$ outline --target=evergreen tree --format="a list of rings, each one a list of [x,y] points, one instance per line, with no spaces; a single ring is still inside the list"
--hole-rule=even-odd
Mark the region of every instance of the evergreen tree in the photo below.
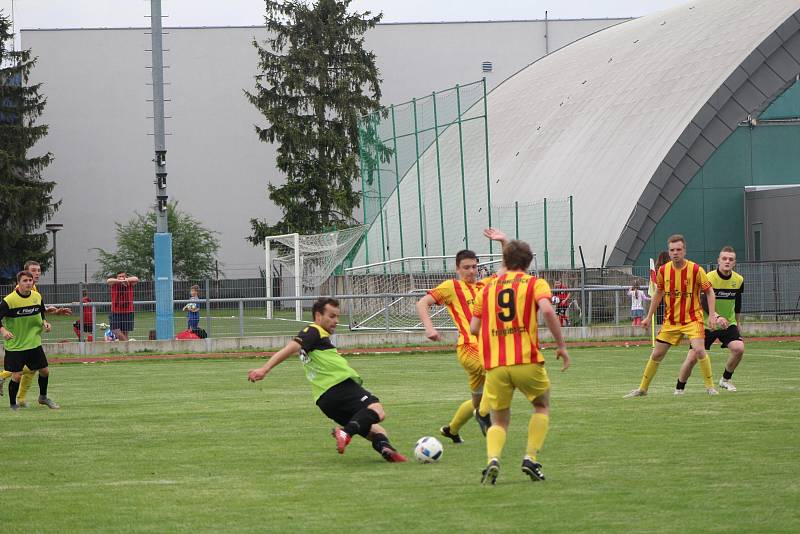
[[[178,209],[177,202],[169,202],[167,206],[168,225],[172,236],[173,254],[173,275],[175,279],[190,280],[198,280],[216,277],[217,262],[216,257],[220,244],[215,232],[208,230],[194,217]],[[156,215],[154,210],[150,210],[144,215],[135,212],[134,218],[123,224],[116,221],[117,251],[112,253],[98,248],[98,260],[101,269],[95,275],[95,279],[102,281],[122,271],[146,279],[153,280],[155,271],[154,258],[153,236],[156,231]]]
[[[364,50],[364,33],[378,23],[382,16],[369,13],[347,13],[351,0],[316,0],[310,3],[300,0],[266,0],[266,26],[269,35],[263,46],[254,40],[253,45],[258,49],[260,74],[256,75],[256,91],[245,92],[250,102],[259,109],[269,123],[266,127],[255,127],[261,141],[278,144],[276,163],[287,179],[282,185],[268,184],[269,198],[281,208],[284,217],[272,226],[264,220],[251,219],[253,234],[247,239],[254,244],[262,244],[265,236],[294,232],[309,234],[353,225],[352,212],[359,204],[359,194],[353,190],[353,182],[358,176],[358,118],[379,109],[380,81],[374,53]]]
[[[52,254],[48,249],[47,233],[42,230],[43,223],[51,218],[61,202],[54,202],[51,196],[55,183],[42,180],[42,172],[53,160],[51,152],[35,156],[29,154],[30,149],[48,133],[48,126],[35,124],[37,118],[42,115],[47,100],[40,94],[41,84],[29,84],[29,76],[36,62],[30,50],[14,51],[10,19],[0,11],[0,279],[10,280],[28,259],[40,261],[44,271],[50,266]]]

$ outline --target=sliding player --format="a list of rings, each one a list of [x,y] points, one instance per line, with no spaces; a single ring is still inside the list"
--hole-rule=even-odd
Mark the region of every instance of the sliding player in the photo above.
[[[263,366],[248,373],[248,381],[255,382],[261,380],[276,366],[291,356],[299,353],[317,405],[325,415],[340,425],[332,430],[339,454],[343,454],[352,437],[358,434],[371,442],[374,449],[388,462],[405,462],[406,458],[391,445],[384,429],[378,423],[386,417],[379,399],[361,386],[362,380],[358,374],[338,352],[330,338],[339,322],[339,302],[332,298],[320,298],[312,306],[313,322],[305,328],[281,350],[271,356]]]

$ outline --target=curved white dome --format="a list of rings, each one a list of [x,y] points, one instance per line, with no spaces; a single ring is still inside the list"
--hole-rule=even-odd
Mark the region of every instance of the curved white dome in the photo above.
[[[741,121],[767,105],[793,82],[800,71],[800,42],[797,0],[702,0],[621,24],[587,37],[545,57],[505,81],[489,96],[490,152],[494,202],[499,203],[574,195],[575,245],[582,245],[588,265],[600,265],[604,244],[611,250],[609,265],[634,261],[655,226],[695,173]]]
[[[800,70],[800,2],[796,0],[700,0],[599,31],[536,61],[498,86],[488,96],[489,148],[492,206],[574,196],[574,244],[582,246],[587,265],[599,265],[606,245],[609,265],[634,262],[653,229],[693,176],[740,122],[763,109],[796,80]],[[476,196],[486,196],[486,175],[470,177],[467,187]],[[444,147],[459,143],[455,127],[443,131],[439,144]],[[436,151],[428,150],[420,157],[420,168],[435,167]],[[420,195],[428,211],[428,188],[433,196],[433,184],[427,183]],[[461,190],[455,175],[444,186],[445,190]],[[413,167],[401,183],[417,182]],[[386,205],[398,204],[395,192]],[[442,161],[442,167],[458,167],[455,163]],[[461,204],[450,208],[461,212]],[[459,154],[455,149],[442,154]]]

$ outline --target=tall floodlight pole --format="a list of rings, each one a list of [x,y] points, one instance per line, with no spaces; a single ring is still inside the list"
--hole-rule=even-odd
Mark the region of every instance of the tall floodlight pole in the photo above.
[[[151,37],[153,105],[156,189],[156,231],[154,238],[155,291],[156,307],[156,339],[174,339],[173,315],[173,301],[172,242],[168,227],[166,179],[167,178],[166,161],[164,103],[163,54],[161,0],[151,0]]]

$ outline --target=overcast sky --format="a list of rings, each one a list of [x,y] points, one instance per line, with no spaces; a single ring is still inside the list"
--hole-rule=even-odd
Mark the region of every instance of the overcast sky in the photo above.
[[[546,9],[550,18],[602,18],[635,17],[687,3],[689,0],[354,0],[351,5],[358,11],[384,12],[383,22],[453,21],[542,19]],[[140,27],[149,25],[150,0],[0,0],[0,9],[10,15],[13,7],[16,30],[31,28],[125,27]],[[263,0],[162,0],[162,13],[169,17],[164,21],[164,26],[236,26],[259,25],[263,22],[264,4]]]

